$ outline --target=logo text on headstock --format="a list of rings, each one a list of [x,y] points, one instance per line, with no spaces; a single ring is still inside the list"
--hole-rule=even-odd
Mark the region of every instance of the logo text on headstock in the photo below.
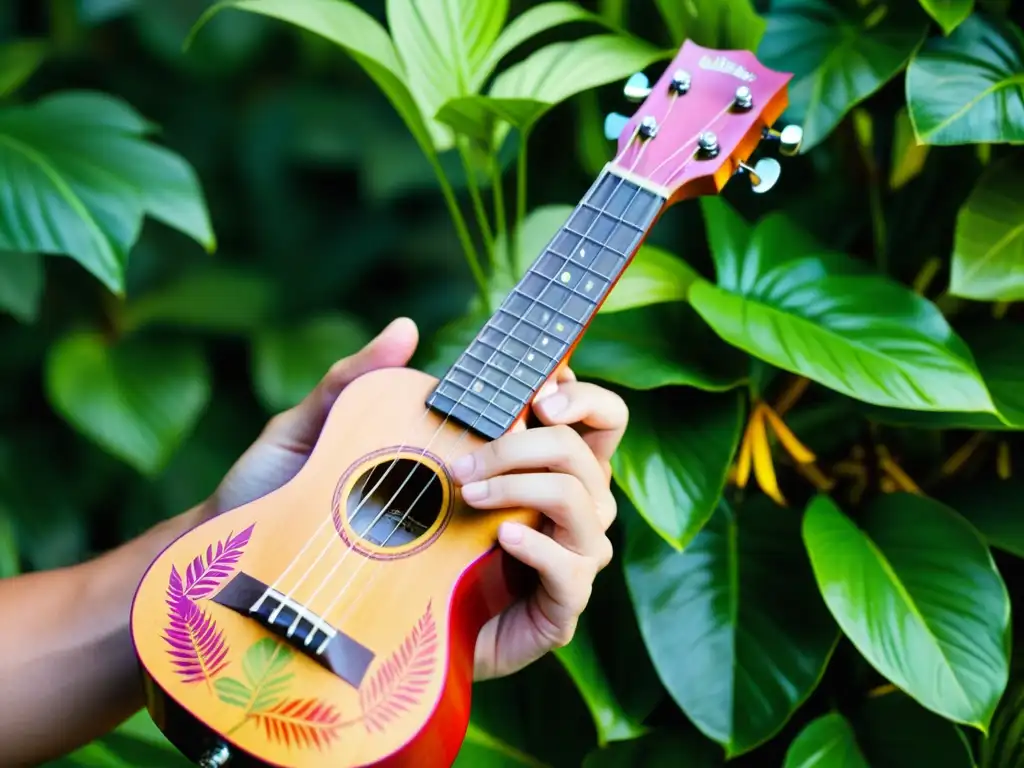
[[[702,69],[720,72],[731,75],[746,82],[752,82],[756,80],[756,76],[745,68],[722,55],[718,55],[713,57],[705,55],[699,59],[699,65]]]

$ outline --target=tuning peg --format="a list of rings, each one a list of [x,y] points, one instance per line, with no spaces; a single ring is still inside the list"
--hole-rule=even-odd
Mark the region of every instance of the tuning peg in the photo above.
[[[802,144],[803,136],[803,131],[801,127],[797,125],[787,125],[781,132],[771,129],[766,129],[763,133],[763,138],[767,140],[778,141],[780,145],[780,153],[786,156],[793,156],[798,153]]]
[[[624,87],[624,95],[627,100],[633,102],[642,102],[649,96],[652,90],[650,86],[648,78],[642,73],[638,72],[631,76],[627,81]]]
[[[614,141],[618,139],[628,122],[629,118],[619,113],[614,112],[608,114],[605,119],[604,126],[604,132],[606,139]]]
[[[757,193],[765,193],[775,186],[781,175],[781,166],[778,161],[772,158],[761,158],[753,167],[741,162],[737,171],[739,173],[744,172],[749,175],[753,191]]]

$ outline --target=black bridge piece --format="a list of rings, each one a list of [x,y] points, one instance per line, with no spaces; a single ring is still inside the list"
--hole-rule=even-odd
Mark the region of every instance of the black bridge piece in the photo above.
[[[373,652],[336,628],[332,627],[315,614],[258,580],[240,571],[218,592],[213,601],[255,621],[282,638],[295,648],[354,687],[358,689],[375,655]],[[290,638],[288,632],[298,615],[299,620]],[[260,607],[255,611],[251,610],[258,602]],[[305,643],[312,633],[312,639]]]

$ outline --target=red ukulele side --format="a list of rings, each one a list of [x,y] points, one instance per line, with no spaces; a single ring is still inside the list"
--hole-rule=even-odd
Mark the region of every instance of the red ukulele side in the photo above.
[[[448,766],[454,761],[468,725],[475,642],[482,624],[508,606],[517,593],[510,563],[495,543],[498,524],[511,518],[537,527],[540,515],[528,509],[487,513],[466,509],[447,469],[453,460],[521,424],[535,394],[566,359],[659,215],[668,206],[685,199],[718,193],[735,173],[749,173],[758,191],[774,184],[779,164],[769,158],[750,168],[743,163],[764,138],[782,139],[784,148],[798,143],[798,129],[775,133],[767,129],[785,109],[788,75],[763,68],[750,52],[709,50],[687,42],[651,89],[641,75],[631,79],[626,94],[644,100],[634,118],[609,118],[608,128],[620,130],[617,153],[531,268],[441,381],[411,369],[388,369],[365,375],[346,388],[334,407],[312,456],[295,479],[267,496],[209,521],[175,541],[152,563],[135,596],[131,627],[154,721],[185,755],[204,766],[281,766],[315,768],[354,766]]]

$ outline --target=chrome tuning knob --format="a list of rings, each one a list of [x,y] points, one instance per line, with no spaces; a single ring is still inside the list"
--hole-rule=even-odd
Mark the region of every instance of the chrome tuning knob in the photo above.
[[[642,73],[638,72],[631,76],[627,81],[623,90],[625,98],[631,102],[638,103],[644,101],[650,94],[652,90],[648,78]]]
[[[604,126],[604,132],[606,139],[613,141],[618,139],[625,127],[629,123],[629,118],[622,114],[613,112],[608,114],[605,119]]]
[[[765,129],[763,133],[763,138],[767,140],[778,141],[780,146],[779,152],[785,156],[795,156],[799,151],[802,144],[803,136],[803,131],[801,127],[797,125],[788,125],[780,131],[772,129]]]

